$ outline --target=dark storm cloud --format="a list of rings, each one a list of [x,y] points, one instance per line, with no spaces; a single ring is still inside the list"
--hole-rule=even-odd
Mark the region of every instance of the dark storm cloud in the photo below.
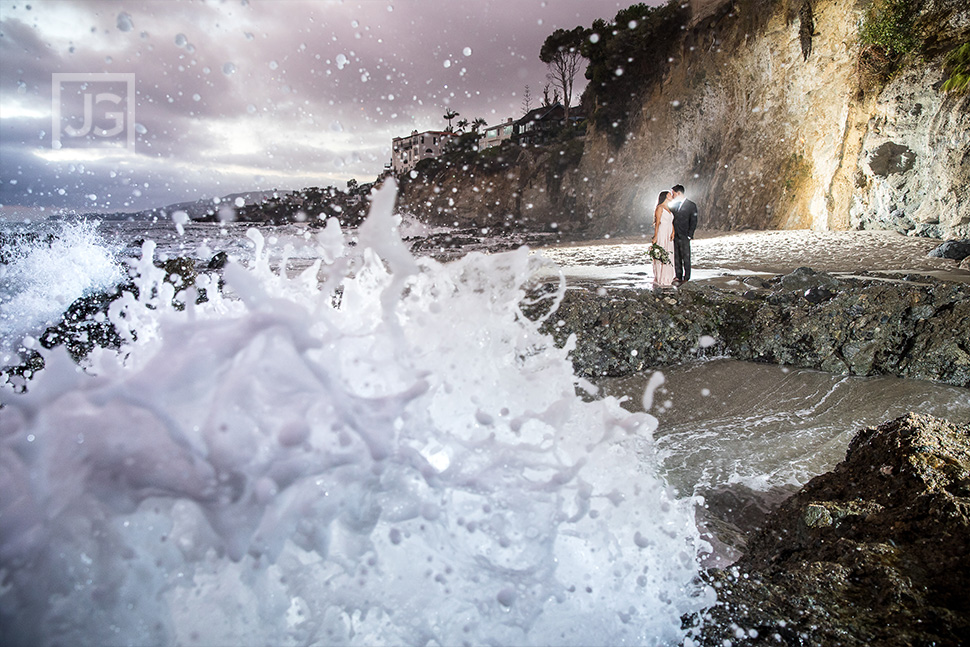
[[[545,37],[556,29],[590,24],[596,17],[611,18],[625,3],[603,0],[488,0],[472,3],[422,0],[342,2],[338,1],[166,2],[34,1],[28,4],[0,3],[0,79],[2,170],[1,204],[42,203],[92,207],[89,196],[97,194],[99,208],[144,207],[256,188],[291,188],[374,178],[389,159],[391,138],[411,131],[444,128],[443,112],[451,108],[470,121],[480,116],[490,123],[523,113],[522,92],[528,83],[537,106],[547,79],[537,53]],[[52,74],[58,72],[135,74],[137,139],[135,149],[124,156],[51,150]]]

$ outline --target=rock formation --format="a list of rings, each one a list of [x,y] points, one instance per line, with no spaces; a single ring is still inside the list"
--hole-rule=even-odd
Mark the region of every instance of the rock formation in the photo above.
[[[705,354],[725,354],[736,359],[781,364],[860,376],[893,375],[969,387],[970,379],[970,286],[918,277],[908,281],[888,282],[882,279],[838,278],[803,267],[790,274],[770,280],[748,277],[742,291],[689,283],[677,291],[661,292],[610,289],[605,295],[579,290],[569,290],[556,315],[546,324],[549,332],[562,344],[572,333],[578,337],[571,357],[578,373],[586,377],[619,376],[677,363]]]
[[[956,646],[970,644],[970,448],[970,425],[958,426],[939,419],[911,414],[880,426],[861,430],[851,442],[844,461],[832,471],[817,477],[779,507],[748,542],[745,555],[729,569],[709,572],[720,599],[706,620],[701,644],[738,647],[762,645],[813,646],[841,645],[847,647],[874,645],[885,647],[921,645]]]
[[[970,238],[970,93],[943,93],[945,54],[970,37],[970,20],[964,0],[936,0],[920,4],[912,30],[922,38],[919,49],[887,83],[862,72],[859,27],[872,2],[846,3],[833,0],[692,0],[690,17],[666,64],[638,80],[623,123],[596,125],[592,118],[577,165],[545,170],[552,157],[541,153],[505,151],[506,168],[486,178],[466,168],[436,169],[402,189],[401,208],[427,217],[464,225],[487,214],[506,223],[553,223],[566,228],[587,228],[592,235],[649,230],[658,192],[680,181],[699,207],[703,228],[731,230],[745,228],[886,229],[939,238]]]

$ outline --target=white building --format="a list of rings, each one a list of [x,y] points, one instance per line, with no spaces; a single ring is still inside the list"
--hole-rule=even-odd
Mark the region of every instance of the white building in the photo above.
[[[491,126],[487,126],[482,137],[479,140],[479,151],[484,150],[491,147],[500,145],[502,141],[512,138],[514,127],[513,119],[509,117],[506,122]]]
[[[408,137],[392,138],[392,167],[395,175],[412,170],[420,160],[428,158],[435,158],[439,156],[445,151],[447,143],[457,135],[447,131],[428,131],[420,133],[415,129]]]

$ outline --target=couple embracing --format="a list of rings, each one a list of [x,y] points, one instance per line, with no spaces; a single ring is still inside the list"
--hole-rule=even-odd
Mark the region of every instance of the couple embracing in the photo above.
[[[684,186],[677,184],[669,191],[664,191],[660,193],[655,213],[654,230],[650,255],[653,259],[654,286],[662,288],[680,284],[689,280],[691,271],[690,250],[690,241],[694,236],[697,224],[697,205],[686,198]]]

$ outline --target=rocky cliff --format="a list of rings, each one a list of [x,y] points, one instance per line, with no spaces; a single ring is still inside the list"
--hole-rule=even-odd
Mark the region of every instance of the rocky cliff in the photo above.
[[[484,212],[508,222],[555,223],[600,234],[648,229],[658,192],[680,182],[700,208],[703,227],[715,229],[770,228],[883,228],[943,238],[970,238],[970,93],[943,93],[945,55],[970,37],[970,13],[964,0],[931,0],[917,5],[912,31],[920,36],[917,51],[904,59],[901,68],[879,79],[862,63],[859,30],[872,4],[869,0],[693,0],[681,34],[673,39],[668,59],[637,78],[623,118],[607,124],[591,118],[579,163],[548,171],[539,154],[506,150],[506,169],[494,174],[488,198],[483,202],[481,180],[452,169],[402,189],[402,208],[440,220],[483,217],[482,204],[491,205]]]

